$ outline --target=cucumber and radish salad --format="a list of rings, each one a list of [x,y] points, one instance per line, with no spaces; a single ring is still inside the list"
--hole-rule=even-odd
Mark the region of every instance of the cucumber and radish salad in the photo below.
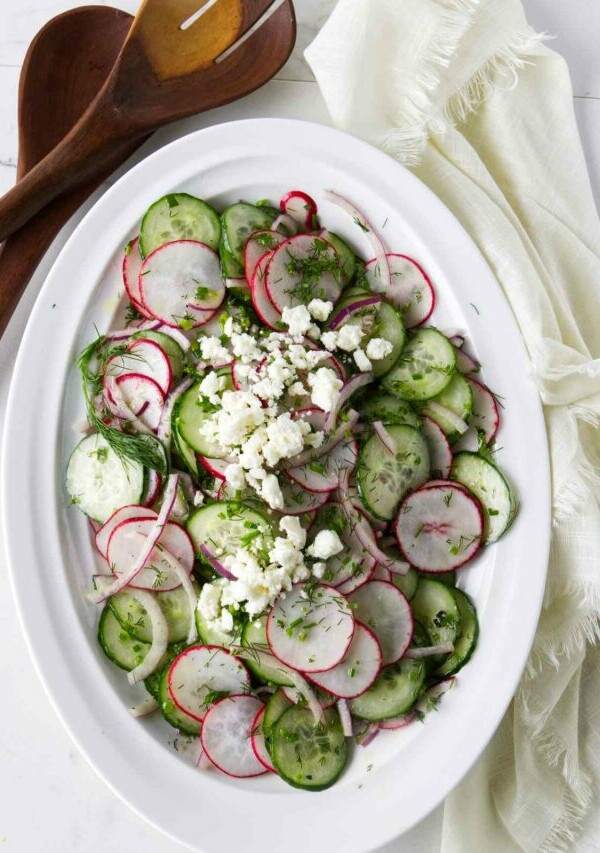
[[[202,755],[198,765],[239,778],[274,773],[290,785],[314,792],[332,786],[345,770],[355,744],[368,745],[378,734],[407,726],[435,707],[475,651],[479,629],[475,605],[460,587],[460,570],[507,531],[518,511],[514,490],[493,456],[501,408],[461,334],[439,330],[431,321],[437,300],[434,285],[417,259],[389,248],[354,203],[332,191],[324,193],[322,208],[339,207],[349,219],[346,240],[321,223],[316,202],[303,191],[291,190],[278,203],[240,201],[218,212],[209,202],[178,191],[157,200],[144,214],[138,235],[125,248],[121,271],[128,302],[122,326],[91,341],[79,358],[87,423],[66,467],[66,490],[72,503],[87,516],[98,560],[87,598],[99,607],[98,642],[106,657],[145,692],[135,716],[156,712],[181,734],[195,739]],[[369,245],[371,256],[360,257],[353,245],[352,231]]]

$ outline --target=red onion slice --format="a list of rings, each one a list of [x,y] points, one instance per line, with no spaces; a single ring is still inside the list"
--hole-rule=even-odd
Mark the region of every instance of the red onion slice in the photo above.
[[[348,704],[345,699],[339,699],[336,704],[340,717],[343,733],[345,737],[352,737],[353,733],[351,716]]]
[[[339,411],[356,391],[360,388],[369,384],[374,378],[372,373],[367,372],[354,375],[352,378],[345,382],[341,389],[336,402],[330,412],[328,412],[325,420],[324,429],[326,433],[330,433],[336,423]]]
[[[396,448],[393,440],[389,433],[381,421],[375,421],[372,425],[374,431],[386,449],[394,456],[396,455]]]
[[[195,611],[197,604],[198,597],[189,574],[184,567],[170,552],[161,547],[161,553],[163,558],[175,572],[186,595],[190,606],[190,622],[186,641],[188,645],[193,644],[198,638],[195,616]]]
[[[374,294],[372,296],[361,298],[341,309],[333,318],[329,323],[330,329],[335,330],[349,318],[366,307],[379,305],[382,300],[381,295]]]
[[[361,212],[347,199],[333,191],[329,190],[324,192],[324,197],[332,203],[338,206],[350,215],[364,232],[372,247],[375,255],[375,260],[379,267],[379,278],[381,285],[381,292],[384,293],[391,287],[391,279],[389,263],[384,245],[377,234]]]
[[[140,331],[149,331],[158,330],[162,325],[160,321],[155,319],[139,321],[137,323],[133,323],[130,327],[110,332],[105,335],[106,341],[116,342],[130,339],[135,334]]]
[[[228,580],[233,581],[238,580],[232,573],[228,571],[218,559],[204,543],[200,547],[200,551],[215,571],[222,577]]]
[[[148,715],[158,710],[159,706],[157,701],[151,696],[149,696],[135,706],[130,709],[131,715],[135,718],[140,718]]]
[[[426,415],[431,416],[435,421],[435,416],[441,417],[446,421],[461,435],[465,433],[469,428],[467,423],[454,412],[448,408],[434,401],[429,400],[423,411]]]
[[[193,379],[190,377],[181,381],[169,395],[166,400],[161,415],[157,431],[158,438],[166,445],[170,445],[172,437],[172,415],[174,406],[177,401],[182,395],[193,383]]]
[[[447,654],[454,651],[454,645],[451,641],[447,643],[425,647],[416,647],[408,649],[405,654],[405,657],[415,659],[419,659],[437,655],[440,654]]]
[[[295,468],[317,460],[325,456],[338,444],[343,440],[345,433],[354,427],[359,418],[359,414],[354,410],[349,410],[347,414],[347,420],[339,425],[327,440],[318,448],[311,448],[289,459],[286,466],[288,468]]]
[[[360,745],[364,747],[368,746],[375,738],[379,734],[380,728],[380,723],[371,723],[365,734],[360,741]]]

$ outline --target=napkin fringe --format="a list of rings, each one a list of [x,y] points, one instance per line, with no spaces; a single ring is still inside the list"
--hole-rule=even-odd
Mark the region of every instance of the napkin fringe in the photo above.
[[[571,475],[562,482],[553,500],[553,526],[557,527],[564,520],[577,514],[583,503],[590,501],[597,501],[593,491],[600,489],[600,468],[589,459],[580,442],[571,463]],[[600,413],[592,408],[578,404],[568,406],[569,411],[575,419],[600,430]],[[600,599],[597,603],[600,612]]]

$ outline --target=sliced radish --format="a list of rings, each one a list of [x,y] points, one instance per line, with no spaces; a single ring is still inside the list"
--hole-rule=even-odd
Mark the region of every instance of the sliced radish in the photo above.
[[[328,434],[335,428],[339,413],[344,405],[348,402],[354,393],[360,388],[372,382],[374,377],[372,373],[368,372],[364,372],[355,375],[345,382],[332,408],[327,414],[325,425],[325,430]]]
[[[118,378],[124,375],[133,374],[145,376],[157,383],[164,395],[168,393],[172,379],[172,373],[169,359],[163,348],[154,341],[143,338],[132,341],[127,345],[125,352],[113,355],[106,363],[104,370],[104,376]]]
[[[279,478],[279,484],[283,495],[284,507],[280,510],[276,509],[275,512],[285,515],[300,515],[306,512],[312,512],[327,502],[329,496],[329,492],[317,493],[308,491],[285,475],[283,473]]]
[[[444,485],[426,485],[406,497],[401,504],[394,526],[395,532],[400,548],[412,565],[421,570],[431,572],[447,572],[455,570],[473,558],[481,546],[483,531],[483,512],[477,499],[463,488],[449,482]]]
[[[284,308],[304,304],[317,297],[329,301],[336,302],[341,292],[341,268],[337,254],[333,246],[322,238],[311,235],[297,235],[286,240],[275,249],[268,262],[264,278],[267,294],[276,311],[282,312]],[[304,269],[308,263],[315,265],[322,265],[324,270],[321,274],[307,277]]]
[[[225,481],[225,470],[228,464],[229,464],[227,460],[199,455],[198,454],[197,458],[201,465],[216,478]]]
[[[143,568],[129,584],[135,588],[164,591],[176,588],[180,585],[180,580],[177,572],[172,563],[171,556],[181,564],[188,573],[192,571],[194,563],[194,548],[186,532],[177,522],[168,522]],[[144,519],[134,518],[122,521],[116,525],[109,538],[107,552],[107,559],[113,573],[117,577],[128,572],[136,560],[155,520],[148,518]]]
[[[290,478],[308,491],[317,493],[334,491],[338,483],[340,470],[347,467],[354,468],[358,457],[358,445],[354,439],[344,439],[335,446],[324,460],[306,464],[298,468],[289,469],[287,473]]]
[[[298,190],[292,190],[284,195],[280,202],[280,211],[293,219],[297,223],[308,230],[314,230],[318,227],[317,216],[317,207],[316,203],[310,196],[303,192]]]
[[[290,687],[284,686],[280,688],[288,700],[294,704],[301,702],[306,701],[305,690],[300,687]],[[314,688],[314,695],[323,710],[330,708],[336,703],[336,697],[327,691],[319,689],[318,686]]]
[[[220,700],[206,713],[201,732],[201,743],[208,757],[217,768],[228,775],[238,778],[252,777],[266,773],[267,769],[254,753],[252,742],[253,725],[262,704],[257,698],[246,694],[230,695]]]
[[[284,235],[284,237],[288,237],[298,233],[299,228],[299,224],[290,216],[288,214],[282,213],[274,220],[271,227],[273,231],[275,231]]]
[[[380,645],[374,633],[360,622],[356,621],[354,634],[350,645],[342,661],[330,670],[312,675],[311,679],[321,688],[340,698],[348,699],[357,697],[363,693],[373,684],[381,669],[383,656]]]
[[[147,376],[133,373],[117,377],[116,382],[126,403],[135,413],[138,418],[151,430],[156,431],[160,423],[165,400],[165,396],[157,383]]]
[[[379,727],[384,730],[396,730],[405,727],[417,719],[417,715],[413,712],[408,712],[408,713],[394,718],[390,718],[381,722]]]
[[[253,721],[251,732],[251,745],[256,758],[265,769],[271,772],[276,772],[267,749],[264,735],[262,725],[265,709],[263,704],[259,709]]]
[[[472,377],[466,377],[471,387],[473,395],[473,409],[472,413],[471,424],[475,429],[484,431],[485,439],[488,444],[494,439],[498,431],[500,423],[500,418],[498,406],[495,398],[491,391],[484,385]]]
[[[261,258],[256,267],[254,276],[251,282],[251,295],[253,306],[260,319],[265,325],[274,330],[282,330],[281,314],[276,310],[268,296],[265,284],[265,273],[272,253],[268,253]]]
[[[369,555],[365,555],[362,566],[362,571],[353,575],[347,580],[340,584],[337,588],[339,592],[345,596],[349,596],[353,592],[368,583],[372,579],[377,564]]]
[[[157,472],[152,469],[148,469],[146,473],[146,487],[143,499],[144,506],[147,507],[155,502],[160,492],[162,483],[162,478]]]
[[[304,347],[316,351],[326,354],[326,357],[320,362],[319,366],[329,367],[335,371],[340,379],[345,382],[347,377],[346,370],[340,361],[333,355],[321,347],[309,338],[304,338],[303,343]]]
[[[456,348],[456,364],[459,371],[464,374],[470,374],[479,372],[481,366],[477,360],[472,357],[462,349]]]
[[[140,292],[142,304],[155,317],[167,325],[187,329],[201,326],[210,320],[225,298],[225,285],[222,278],[219,256],[205,244],[190,240],[181,240],[164,244],[153,251],[144,261],[140,274]]]
[[[142,305],[141,300],[139,278],[143,260],[139,250],[139,237],[136,237],[128,243],[124,254],[122,268],[123,281],[125,288],[130,300],[138,312],[148,320],[151,316]],[[131,334],[131,330],[128,330],[128,338]]]
[[[442,428],[433,420],[425,415],[422,425],[422,431],[425,437],[430,453],[431,470],[443,478],[447,478],[450,473],[453,457],[450,445]]]
[[[240,368],[243,367],[248,367],[235,359],[232,363],[232,380],[235,390],[249,390],[250,386],[249,378],[243,375],[243,373]],[[267,358],[266,356],[256,365],[255,369],[258,374],[261,374],[267,362]]]
[[[113,514],[98,530],[95,537],[95,544],[100,554],[106,559],[108,555],[108,545],[111,534],[120,523],[126,520],[139,519],[149,519],[153,520],[158,516],[154,511],[146,507],[135,504],[122,507],[116,510]]]
[[[275,231],[262,230],[252,233],[246,243],[244,251],[244,267],[247,283],[251,284],[258,264],[262,257],[273,250],[286,239],[283,235]]]
[[[351,642],[354,629],[354,617],[344,597],[332,588],[320,585],[310,588],[304,585],[296,585],[290,592],[278,597],[267,619],[267,638],[274,655],[285,664],[302,672],[312,673],[330,669],[342,660]]]
[[[250,677],[243,663],[228,651],[218,646],[197,644],[183,650],[171,663],[167,677],[169,692],[176,706],[190,716],[199,721],[204,719],[215,693],[247,693],[250,689]]]
[[[404,323],[407,328],[413,328],[422,324],[431,316],[435,306],[435,293],[432,283],[423,269],[414,259],[402,254],[388,254],[387,258],[389,266],[391,282],[389,287],[385,286],[384,278],[381,274],[381,268],[376,258],[369,261],[365,267],[369,286],[374,291],[383,293],[388,300],[402,313]]]
[[[388,582],[392,582],[393,576],[391,572],[386,568],[378,564],[377,564],[375,568],[371,577],[372,580],[380,580]]]
[[[413,632],[413,620],[411,608],[403,593],[392,583],[381,581],[371,581],[353,592],[347,599],[356,608],[354,612],[356,619],[362,622],[373,631],[382,649],[384,666],[394,663],[402,657],[411,643]]]

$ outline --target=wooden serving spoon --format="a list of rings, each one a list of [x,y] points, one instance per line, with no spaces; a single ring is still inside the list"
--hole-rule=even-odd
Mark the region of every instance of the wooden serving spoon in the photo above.
[[[21,179],[63,139],[81,117],[108,77],[133,21],[133,16],[119,10],[104,6],[78,8],[60,15],[48,22],[32,42],[26,55],[20,77],[19,94],[19,152],[16,179]],[[77,209],[105,178],[133,152],[141,140],[118,145],[113,154],[113,160],[97,178],[56,200],[5,241],[0,251],[0,337],[29,280],[53,239]]]
[[[144,0],[109,77],[82,117],[64,139],[0,200],[0,241],[14,232],[45,206],[67,190],[80,186],[105,171],[114,158],[114,146],[140,140],[151,131],[172,121],[228,103],[253,91],[269,80],[288,59],[295,41],[295,19],[291,0],[186,0]]]

